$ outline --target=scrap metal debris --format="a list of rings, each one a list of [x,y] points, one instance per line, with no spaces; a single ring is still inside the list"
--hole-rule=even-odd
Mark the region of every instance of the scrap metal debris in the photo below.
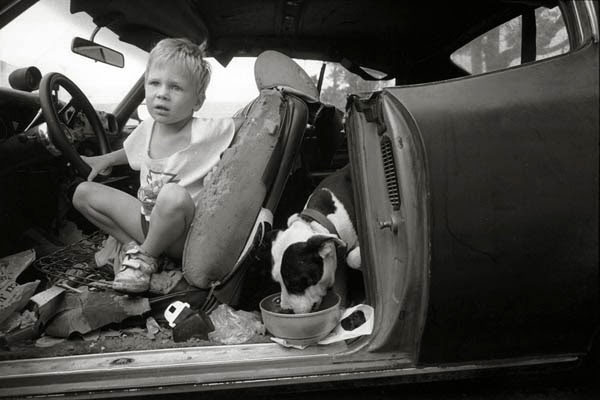
[[[63,295],[65,291],[65,288],[57,286],[52,286],[49,288],[36,294],[30,299],[34,310],[41,322],[45,324],[47,322],[58,312],[58,306],[63,299]]]
[[[149,292],[142,297],[130,297],[112,290],[113,269],[120,257],[118,243],[104,234],[96,233],[35,260],[35,251],[31,250],[0,259],[0,348],[8,350],[28,342],[38,348],[53,347],[77,336],[90,344],[86,347],[97,349],[96,343],[109,344],[111,338],[120,342],[126,337],[158,342],[156,343],[208,340],[208,333],[214,329],[211,319],[200,310],[205,303],[208,291],[191,286],[184,278],[180,266],[167,258],[161,259],[161,272],[153,275]],[[163,312],[170,303],[178,299],[193,305],[194,311],[175,329],[164,328]],[[43,276],[44,286],[39,290],[39,280],[22,284],[16,280],[31,264],[33,276]],[[72,351],[75,342],[67,341],[74,344],[64,351]]]
[[[93,284],[99,281],[106,280],[111,281],[114,275],[112,268],[95,266],[94,254],[102,247],[102,241],[107,236],[99,231],[91,235],[38,259],[33,264],[34,269],[35,268],[48,278],[50,285],[61,284],[65,284],[70,287],[80,286]]]
[[[148,338],[153,340],[155,339],[157,334],[162,330],[156,320],[152,317],[148,317],[146,321],[146,331],[147,329],[146,335]]]
[[[76,331],[82,335],[112,323],[119,323],[129,317],[142,315],[150,311],[149,299],[141,297],[129,297],[125,295],[119,295],[113,292],[90,291],[87,287],[82,287],[82,293],[65,293],[65,297],[56,316],[50,321],[46,328],[46,334],[57,337],[68,337]]]
[[[34,313],[30,311],[26,310],[21,313],[15,312],[6,320],[0,325],[0,332],[4,333],[0,337],[0,348],[5,349],[9,349],[12,344],[37,338],[41,332],[41,326]]]
[[[17,279],[26,268],[31,265],[35,258],[35,250],[29,250],[6,257],[0,259],[0,324],[11,316],[13,313],[21,311],[35,292],[40,282],[39,280],[22,284],[17,283]]]
[[[63,338],[57,338],[50,336],[43,336],[36,340],[35,345],[36,347],[43,348],[51,347],[57,344],[64,342],[67,339]]]
[[[14,331],[32,326],[36,323],[37,319],[35,313],[28,310],[26,310],[21,313],[15,312],[0,325],[0,332],[10,333]]]

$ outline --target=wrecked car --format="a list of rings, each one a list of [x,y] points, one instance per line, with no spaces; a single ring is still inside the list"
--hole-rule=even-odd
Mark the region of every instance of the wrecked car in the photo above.
[[[380,1],[162,1],[23,0],[0,2],[0,288],[1,300],[0,397],[37,396],[112,397],[270,386],[303,388],[349,381],[370,384],[455,378],[487,373],[575,368],[598,352],[599,317],[598,212],[599,83],[598,78],[598,1],[539,0],[435,3]],[[143,72],[149,49],[164,37],[183,37],[206,44],[214,74],[202,116],[242,115],[245,120],[215,171],[206,177],[206,212],[192,225],[181,265],[167,263],[148,296],[130,297],[111,291],[110,246],[119,246],[89,224],[71,206],[72,193],[89,171],[80,156],[99,155],[118,148],[144,116]],[[300,210],[319,181],[349,164],[362,259],[361,272],[348,281],[350,302],[372,307],[372,331],[327,345],[290,348],[274,342],[260,321],[259,300],[280,290],[272,278],[266,231],[285,227],[288,216]],[[293,59],[312,78],[312,95],[279,81],[263,86],[253,73],[254,63],[266,51],[275,51]],[[102,183],[136,194],[139,175],[124,165],[97,179]],[[215,325],[243,317],[251,334],[229,342],[209,336]],[[177,332],[164,315],[188,309],[199,312]],[[200,279],[191,274],[207,264],[215,274]],[[223,318],[206,319],[221,309]],[[232,69],[221,81],[219,72]]]

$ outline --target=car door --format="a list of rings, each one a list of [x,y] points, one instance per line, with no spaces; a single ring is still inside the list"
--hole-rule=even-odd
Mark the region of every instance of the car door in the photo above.
[[[366,259],[375,267],[368,274],[371,299],[381,311],[381,325],[373,347],[380,348],[402,345],[423,364],[584,352],[598,323],[598,51],[597,32],[585,14],[595,10],[583,2],[561,7],[569,25],[571,51],[566,54],[482,74],[440,82],[387,88],[372,97],[352,100],[348,125],[355,179],[359,182],[356,196],[363,210],[362,229]]]

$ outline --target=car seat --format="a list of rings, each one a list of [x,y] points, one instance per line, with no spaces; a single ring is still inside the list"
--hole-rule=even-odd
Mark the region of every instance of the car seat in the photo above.
[[[244,274],[242,266],[251,249],[261,242],[264,234],[272,226],[273,214],[277,207],[287,179],[294,165],[307,124],[309,115],[308,105],[318,101],[318,92],[310,77],[292,60],[283,54],[273,51],[266,51],[257,57],[255,65],[255,78],[260,95],[238,113],[245,118],[230,147],[224,152],[220,162],[205,178],[203,191],[198,201],[197,210],[186,240],[182,263],[184,276],[190,285],[211,290],[204,308],[208,309],[211,301],[232,304],[236,302]]]

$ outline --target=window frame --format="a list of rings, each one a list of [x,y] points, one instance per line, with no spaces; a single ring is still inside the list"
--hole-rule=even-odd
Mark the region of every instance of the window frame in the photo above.
[[[544,5],[534,4],[523,7],[519,13],[500,14],[492,18],[465,34],[454,50],[449,53],[450,62],[469,76],[474,76],[515,67],[532,62],[538,62],[548,59],[568,54],[582,47],[592,39],[596,42],[598,41],[598,28],[597,23],[593,18],[597,13],[597,3],[591,0],[579,1],[558,0],[555,6],[559,8],[566,29],[569,48],[567,52],[544,58],[537,59],[536,35],[537,36],[535,13],[537,8]],[[518,17],[521,17],[521,63],[479,73],[473,73],[454,61],[452,57],[457,51],[483,35]]]

